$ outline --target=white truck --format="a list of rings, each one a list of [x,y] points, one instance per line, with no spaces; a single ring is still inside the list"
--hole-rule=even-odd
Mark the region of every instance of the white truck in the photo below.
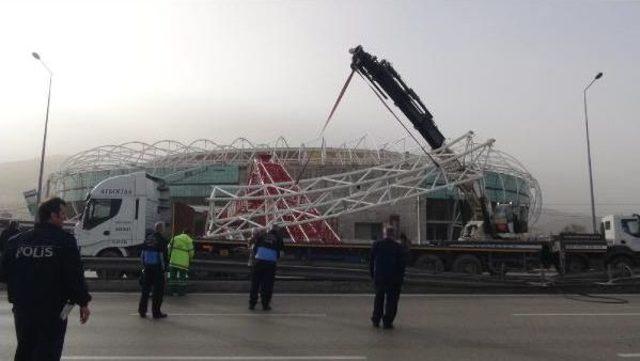
[[[111,177],[104,180],[94,187],[89,193],[82,217],[75,227],[74,232],[83,256],[120,257],[138,256],[140,246],[144,241],[146,231],[153,229],[154,223],[159,221],[168,222],[171,216],[169,189],[163,180],[149,175],[144,172],[137,172],[129,174]]]

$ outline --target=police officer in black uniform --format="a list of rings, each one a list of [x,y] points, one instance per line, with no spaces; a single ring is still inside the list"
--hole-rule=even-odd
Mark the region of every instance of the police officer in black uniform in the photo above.
[[[80,306],[80,322],[84,324],[88,321],[90,314],[88,304],[92,298],[87,290],[84,273],[76,240],[73,236],[61,229],[66,218],[63,208],[66,204],[61,198],[52,198],[42,203],[38,210],[39,221],[32,230],[20,234],[12,238],[8,244],[0,265],[0,281],[7,284],[8,299],[13,305],[13,310],[17,340],[17,348],[14,361],[59,361],[62,352],[67,323],[66,316],[69,304],[76,304]]]
[[[153,295],[152,300],[152,315],[154,319],[160,319],[168,316],[160,310],[163,300],[165,284],[165,273],[167,269],[168,261],[168,240],[163,236],[164,228],[164,223],[159,222],[155,224],[155,231],[147,237],[144,244],[141,256],[142,263],[144,268],[141,283],[142,289],[138,312],[141,318],[146,316],[150,291]]]
[[[374,309],[371,320],[374,327],[379,327],[381,319],[385,329],[391,329],[397,312],[398,303],[405,272],[406,258],[404,247],[395,241],[395,229],[387,226],[384,239],[375,242],[372,247],[370,258],[370,273],[374,283],[375,291]]]
[[[251,278],[251,283],[249,305],[249,310],[254,310],[258,300],[258,294],[259,292],[263,310],[267,311],[271,310],[270,302],[272,297],[274,283],[277,263],[281,251],[283,247],[282,229],[277,225],[273,225],[272,229],[266,234],[258,237],[255,241],[253,252],[254,252],[254,260]]]

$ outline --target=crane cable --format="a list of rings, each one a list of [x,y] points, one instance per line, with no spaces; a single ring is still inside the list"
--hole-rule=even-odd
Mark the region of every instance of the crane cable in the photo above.
[[[334,114],[352,79],[354,74],[355,70],[352,69],[351,73],[350,73],[337,98],[330,112],[329,116],[328,116],[320,133],[320,138],[321,138],[328,125]],[[304,164],[301,170],[296,178],[295,182],[296,186],[299,182],[302,175],[305,171],[311,157],[307,157],[307,159]]]
[[[438,168],[442,170],[442,168],[438,161],[431,155],[411,132],[396,114],[389,106],[382,97],[380,93],[373,88],[371,81],[367,82],[367,80],[359,71],[357,72],[366,83],[380,101],[407,133],[415,142],[425,154],[436,166]],[[352,69],[352,70],[342,88],[324,124],[320,134],[321,137],[332,118],[346,91],[352,79],[356,69]],[[297,185],[309,162],[310,157],[308,157],[297,177],[295,183]]]
[[[321,135],[323,134],[331,119],[335,112],[351,81],[354,73],[356,69],[353,69],[342,88],[337,99],[336,100],[328,117],[325,122],[325,123],[321,131]]]

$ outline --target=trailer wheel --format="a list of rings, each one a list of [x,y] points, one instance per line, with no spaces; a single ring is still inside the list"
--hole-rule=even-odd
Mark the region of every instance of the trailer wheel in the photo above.
[[[95,271],[99,279],[104,280],[115,280],[122,279],[124,275],[124,271],[114,270],[103,269],[99,269]],[[98,254],[98,257],[118,258],[123,256],[117,250],[109,249]]]
[[[567,258],[566,263],[566,272],[568,273],[572,273],[572,274],[584,272],[588,269],[588,265],[586,261],[586,260],[581,257],[576,256],[572,256]]]
[[[632,276],[632,271],[635,266],[635,264],[631,258],[626,256],[617,256],[611,260],[608,264],[611,270],[612,276],[616,278],[623,277],[627,277]]]
[[[482,264],[476,256],[472,255],[462,255],[457,257],[453,263],[452,268],[454,272],[475,275],[482,274]]]
[[[438,256],[432,255],[420,255],[414,263],[414,267],[421,269],[433,274],[437,274],[444,271],[444,263]]]

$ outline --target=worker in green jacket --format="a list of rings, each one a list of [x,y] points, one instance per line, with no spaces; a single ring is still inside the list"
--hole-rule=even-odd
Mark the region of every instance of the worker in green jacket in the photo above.
[[[189,267],[195,253],[194,251],[193,240],[189,235],[189,230],[184,230],[181,234],[174,236],[169,243],[168,247],[169,257],[169,270],[168,293],[172,296],[175,292],[180,296],[186,295],[186,290]]]

